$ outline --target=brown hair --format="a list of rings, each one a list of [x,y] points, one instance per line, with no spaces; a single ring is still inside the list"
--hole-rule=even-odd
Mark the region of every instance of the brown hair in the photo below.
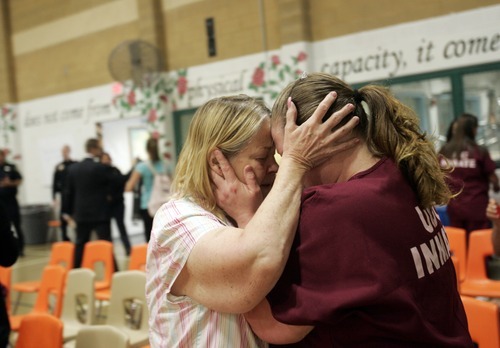
[[[154,138],[149,138],[146,144],[146,150],[149,156],[149,158],[152,162],[156,162],[160,160],[158,145],[158,140]]]
[[[393,159],[417,195],[420,205],[426,208],[438,204],[447,204],[452,195],[445,181],[445,172],[440,166],[434,146],[420,129],[419,120],[414,111],[399,101],[384,87],[376,85],[367,85],[355,91],[343,81],[333,76],[322,73],[315,73],[303,78],[299,79],[286,87],[277,98],[272,111],[273,127],[277,124],[285,125],[286,101],[289,95],[297,108],[297,124],[302,124],[311,116],[318,105],[330,91],[337,92],[337,98],[325,115],[324,120],[348,103],[352,103],[355,107],[354,111],[343,119],[339,127],[356,115],[360,118],[359,124],[353,131],[365,141],[370,152],[377,157],[385,156]]]
[[[476,133],[478,126],[478,120],[476,116],[470,114],[464,113],[459,118],[454,121],[455,126],[450,140],[441,148],[440,153],[449,159],[460,159],[460,154],[464,151],[477,151],[484,154],[486,150],[485,148],[478,145],[475,140]]]

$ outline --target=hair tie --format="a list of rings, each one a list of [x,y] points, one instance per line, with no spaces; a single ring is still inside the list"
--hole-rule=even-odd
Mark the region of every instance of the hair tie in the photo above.
[[[356,104],[360,104],[362,102],[363,98],[359,90],[357,89],[355,89],[353,95],[354,100]]]

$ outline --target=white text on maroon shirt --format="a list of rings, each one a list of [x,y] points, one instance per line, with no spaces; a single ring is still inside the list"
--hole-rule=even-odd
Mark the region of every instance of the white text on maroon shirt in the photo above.
[[[469,158],[469,155],[467,151],[465,151],[460,153],[460,159],[455,158],[453,159],[449,159],[445,160],[443,157],[440,162],[442,167],[446,167],[448,164],[451,165],[456,168],[476,168],[477,166],[477,160],[474,158]]]
[[[436,227],[438,226],[439,218],[434,208],[429,208],[422,210],[417,206],[415,209],[424,227],[429,234],[434,234],[428,241],[412,248],[410,250],[415,266],[418,278],[422,278],[426,275],[425,270],[426,268],[428,274],[432,274],[436,270],[437,270],[449,259],[450,255],[448,240],[444,229],[442,226],[440,231],[435,234],[433,233]]]

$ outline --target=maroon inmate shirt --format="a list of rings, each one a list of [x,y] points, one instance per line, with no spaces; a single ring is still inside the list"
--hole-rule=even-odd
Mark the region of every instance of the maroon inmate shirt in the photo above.
[[[449,163],[454,166],[454,170],[449,174],[451,187],[456,191],[462,189],[461,193],[450,201],[447,207],[447,212],[452,226],[464,228],[468,231],[477,229],[490,228],[491,225],[485,213],[489,197],[489,176],[495,172],[495,165],[488,152],[485,148],[477,146],[468,151],[463,151],[460,155],[460,159],[448,159]],[[446,167],[447,162],[442,160],[441,165]]]
[[[284,273],[268,297],[275,317],[282,322],[294,325],[312,325],[316,328],[302,341],[292,347],[385,347],[472,347],[465,313],[457,289],[456,278],[445,233],[434,209],[423,209],[418,206],[416,196],[394,163],[388,159],[383,159],[371,168],[354,176],[348,182],[310,187],[303,192],[299,228]]]

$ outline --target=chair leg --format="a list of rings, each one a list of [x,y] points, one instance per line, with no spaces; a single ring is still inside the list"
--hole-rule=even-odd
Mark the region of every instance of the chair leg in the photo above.
[[[12,309],[12,314],[16,314],[20,301],[22,294],[22,292],[18,291],[17,294],[15,303]]]

